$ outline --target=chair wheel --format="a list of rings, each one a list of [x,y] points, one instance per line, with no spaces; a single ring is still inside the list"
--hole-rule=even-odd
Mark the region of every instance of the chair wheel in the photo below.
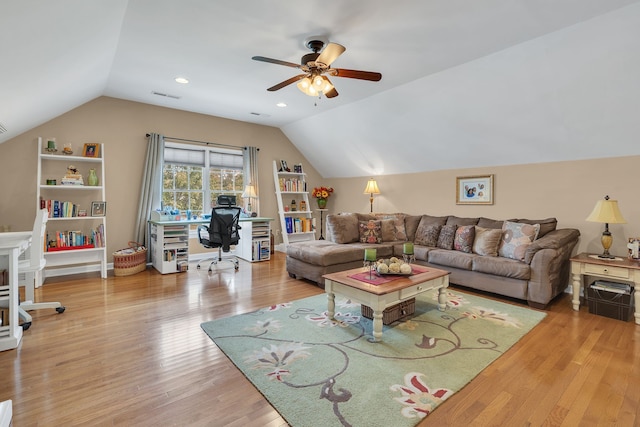
[[[24,331],[28,330],[30,327],[32,323],[30,322],[26,322],[21,325],[23,330]]]
[[[56,310],[57,312],[61,314],[62,313],[65,311],[66,307],[62,306],[61,307],[57,307]]]
[[[198,263],[197,268],[199,271],[201,267]]]

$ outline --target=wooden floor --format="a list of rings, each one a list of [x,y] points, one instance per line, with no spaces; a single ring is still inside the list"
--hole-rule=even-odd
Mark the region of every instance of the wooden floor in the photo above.
[[[201,322],[250,311],[272,304],[322,293],[321,289],[305,281],[290,279],[284,268],[284,256],[276,252],[273,261],[253,264],[242,262],[238,272],[228,269],[211,275],[194,269],[182,274],[161,275],[151,269],[129,277],[51,279],[35,293],[39,301],[62,301],[68,310],[61,315],[52,310],[33,312],[33,326],[25,333],[19,349],[0,352],[0,400],[13,399],[14,427],[91,425],[148,426],[287,426],[278,414],[200,329]],[[586,306],[573,313],[567,294],[553,302],[544,321],[515,346],[424,420],[420,426],[462,426],[485,425],[514,426],[591,426],[640,426],[640,325],[589,314]],[[374,426],[376,421],[366,417],[360,425]]]

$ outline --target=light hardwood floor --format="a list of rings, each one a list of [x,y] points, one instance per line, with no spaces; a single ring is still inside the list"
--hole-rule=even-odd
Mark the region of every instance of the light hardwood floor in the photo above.
[[[110,277],[105,280],[92,276],[50,280],[35,293],[39,301],[61,301],[68,309],[61,315],[52,310],[33,312],[34,321],[18,349],[0,352],[0,400],[14,399],[14,427],[91,425],[146,426],[287,426],[278,414],[200,329],[201,322],[250,311],[275,303],[306,297],[324,292],[308,282],[289,278],[285,270],[283,254],[277,253],[270,262],[251,264],[242,261],[238,273],[230,269],[212,275],[193,269],[183,274],[161,275],[151,269],[129,277]],[[420,426],[453,426],[486,425],[515,426],[640,425],[640,325],[589,314],[586,306],[573,313],[568,294],[552,302],[546,320],[422,422]],[[369,417],[361,425],[376,425]]]

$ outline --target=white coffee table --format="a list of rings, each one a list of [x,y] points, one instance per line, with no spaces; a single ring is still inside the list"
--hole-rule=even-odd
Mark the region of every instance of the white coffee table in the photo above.
[[[444,311],[446,307],[446,289],[449,284],[449,272],[433,268],[421,266],[416,266],[417,268],[428,271],[406,276],[388,276],[394,279],[389,282],[376,285],[358,280],[350,276],[364,272],[365,268],[359,268],[323,275],[325,282],[325,291],[328,297],[328,316],[333,319],[335,314],[335,297],[336,293],[371,307],[373,312],[373,342],[382,341],[383,311],[389,307],[414,297],[421,293],[435,289],[439,289],[438,304],[439,310]]]

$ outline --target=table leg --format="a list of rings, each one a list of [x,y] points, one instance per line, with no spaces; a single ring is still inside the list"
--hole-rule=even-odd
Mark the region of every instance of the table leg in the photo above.
[[[574,311],[579,311],[580,303],[580,292],[582,285],[582,276],[579,274],[573,274],[572,277],[573,278],[572,283],[572,303]]]
[[[373,316],[373,330],[372,332],[373,338],[370,342],[379,342],[382,340],[383,316],[383,311],[374,311]]]
[[[446,287],[440,287],[439,289],[438,302],[438,309],[441,311],[445,311],[447,302]]]
[[[335,311],[335,295],[332,291],[327,293],[328,303],[328,315],[330,319],[334,319]]]

